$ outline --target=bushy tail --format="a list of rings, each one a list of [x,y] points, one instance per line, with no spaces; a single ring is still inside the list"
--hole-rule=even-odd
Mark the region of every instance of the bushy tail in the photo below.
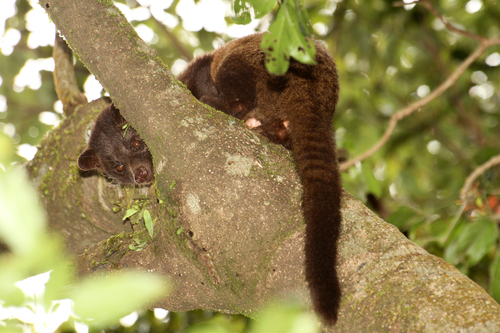
[[[310,119],[302,120],[291,125],[292,141],[292,149],[303,188],[303,212],[306,223],[306,241],[305,245],[306,277],[310,290],[315,310],[323,319],[326,323],[331,325],[336,322],[340,304],[341,294],[336,268],[337,259],[337,245],[341,229],[341,203],[342,189],[336,154],[336,150],[331,123],[313,115]]]

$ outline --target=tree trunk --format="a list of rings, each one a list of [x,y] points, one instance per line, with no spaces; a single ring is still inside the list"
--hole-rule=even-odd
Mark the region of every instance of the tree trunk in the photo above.
[[[309,295],[303,272],[304,225],[300,207],[301,187],[288,151],[252,133],[241,122],[201,104],[172,76],[153,51],[138,36],[122,15],[110,2],[98,0],[43,0],[39,3],[45,8],[74,51],[107,90],[115,103],[148,145],[154,159],[156,183],[146,188],[112,186],[103,176],[79,172],[76,162],[79,153],[84,150],[86,136],[93,120],[107,102],[98,100],[77,109],[44,139],[37,155],[28,167],[32,178],[39,188],[52,228],[64,236],[69,251],[78,256],[78,265],[81,275],[129,267],[153,271],[170,277],[176,288],[157,305],[172,310],[210,309],[231,313],[242,313],[252,317],[257,309],[268,302],[296,293],[309,305]],[[500,306],[482,289],[443,260],[429,254],[408,240],[394,227],[381,220],[354,198],[345,193],[343,201],[344,218],[341,238],[339,268],[343,297],[339,322],[331,331],[342,332],[390,331],[399,332],[500,331]],[[153,240],[140,223],[133,223],[137,214],[124,223],[125,210],[135,204],[149,210],[155,222]],[[138,247],[144,240],[148,243],[139,251],[130,250],[129,244]]]

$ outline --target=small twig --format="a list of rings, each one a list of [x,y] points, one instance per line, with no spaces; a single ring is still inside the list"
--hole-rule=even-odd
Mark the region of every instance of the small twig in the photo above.
[[[425,7],[428,10],[433,13],[436,17],[442,21],[444,25],[448,28],[448,30],[452,31],[463,36],[475,39],[479,41],[483,41],[487,40],[485,38],[481,36],[461,29],[456,27],[445,19],[432,5],[431,3],[426,0],[421,0],[417,2]]]
[[[452,223],[448,229],[446,233],[441,240],[441,244],[446,243],[452,232],[457,224],[467,205],[471,198],[469,194],[470,189],[475,180],[487,170],[495,165],[500,164],[500,155],[496,155],[486,162],[474,170],[467,178],[460,192],[461,204],[459,208],[456,212]]]
[[[403,6],[415,4],[419,2],[419,0],[415,0],[411,2],[407,2],[401,1],[395,2],[392,4],[394,8],[395,7],[401,7]]]
[[[448,228],[448,229],[445,235],[441,238],[439,240],[441,244],[445,244],[452,233],[452,232],[460,219],[461,216],[465,209],[466,205],[467,204],[463,203],[462,204],[459,208],[455,213],[455,215],[451,224]]]
[[[151,16],[162,29],[164,33],[170,40],[184,57],[189,63],[193,58],[193,56],[191,52],[184,46],[170,29],[153,15]],[[150,6],[148,8],[151,10]]]
[[[449,30],[461,35],[482,41],[486,39],[485,38],[476,34],[466,31],[456,27],[445,19],[433,6],[429,1],[425,0],[417,0],[410,2],[394,2],[392,7],[398,7],[415,4],[419,4],[423,6],[428,10],[434,14],[437,18],[441,20],[448,29]]]
[[[478,167],[467,177],[463,187],[460,192],[460,198],[463,204],[467,204],[470,198],[469,198],[468,194],[472,185],[477,178],[481,175],[488,169],[500,163],[500,155],[496,155],[486,162]]]

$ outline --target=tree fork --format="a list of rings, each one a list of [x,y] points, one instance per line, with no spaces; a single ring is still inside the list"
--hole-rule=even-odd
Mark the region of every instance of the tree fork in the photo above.
[[[122,188],[109,185],[102,176],[81,174],[76,168],[76,158],[85,144],[85,136],[90,122],[104,105],[99,99],[66,118],[43,142],[36,157],[28,166],[33,181],[39,187],[51,226],[62,234],[70,251],[78,255],[81,272],[88,274],[126,267],[151,270],[170,276],[177,289],[157,305],[176,311],[203,308],[254,316],[255,310],[274,298],[282,298],[294,291],[307,303],[309,296],[303,273],[303,221],[300,209],[300,186],[288,152],[284,148],[271,144],[246,129],[243,124],[219,112],[205,108],[183,88],[163,65],[156,55],[138,36],[111,2],[94,1],[41,0],[41,4],[82,61],[99,80],[150,148],[154,158],[157,183],[149,188]],[[500,330],[500,307],[485,291],[444,261],[429,254],[408,240],[394,227],[382,221],[358,201],[346,193],[343,204],[344,224],[340,246],[339,271],[344,295],[338,324],[330,331],[413,331]],[[134,237],[146,236],[136,226],[122,221],[123,211],[114,214],[113,208],[124,208],[145,196],[155,222],[155,235],[140,252],[129,249]]]

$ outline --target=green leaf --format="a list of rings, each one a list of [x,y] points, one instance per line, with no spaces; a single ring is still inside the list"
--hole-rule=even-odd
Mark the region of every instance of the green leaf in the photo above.
[[[129,249],[133,250],[134,251],[140,251],[147,245],[147,241],[145,239],[141,239],[141,238],[137,236],[133,238],[133,242],[134,240],[135,244],[129,244]]]
[[[0,298],[3,306],[8,306],[12,305],[19,306],[26,300],[23,292],[15,286],[16,282],[28,277],[27,274],[23,274],[26,269],[24,262],[13,256],[3,256],[0,262]]]
[[[235,17],[233,17],[233,21],[238,24],[248,24],[252,19],[251,12],[250,8],[254,9],[255,18],[261,18],[266,15],[276,6],[277,2],[276,0],[235,0],[233,3],[233,9],[235,13]]]
[[[255,18],[258,19],[263,17],[269,13],[275,8],[277,4],[277,0],[255,0],[251,2],[255,11]]]
[[[455,265],[462,263],[466,263],[468,267],[476,265],[496,242],[498,238],[498,230],[496,225],[492,221],[485,219],[480,219],[464,226],[462,230],[456,239],[450,243],[445,250],[444,256],[445,260]]]
[[[137,236],[133,238],[133,242],[134,240],[135,244],[129,244],[129,249],[135,251],[140,251],[147,245],[147,241],[145,239],[141,239],[141,238]]]
[[[269,307],[260,312],[250,331],[252,333],[314,333],[319,332],[319,328],[317,324],[315,316],[303,307],[295,303],[282,303],[276,306]]]
[[[446,261],[455,266],[459,264],[462,261],[463,257],[463,250],[460,246],[460,244],[457,239],[456,241],[451,242],[445,249],[443,257]]]
[[[64,294],[65,285],[70,281],[72,276],[71,266],[67,259],[63,257],[65,252],[61,242],[57,239],[46,234],[44,236],[43,243],[40,242],[38,246],[34,252],[27,256],[0,256],[0,299],[5,302],[4,306],[11,305],[20,305],[20,301],[25,299],[21,292],[14,284],[17,282],[33,276],[51,271],[49,283],[46,284],[44,300],[46,304]]]
[[[250,23],[252,19],[251,17],[250,10],[250,5],[248,1],[239,0],[235,0],[233,4],[233,10],[235,14],[235,16],[231,19],[237,24],[241,24],[241,25]]]
[[[228,333],[232,332],[222,325],[218,323],[210,322],[200,322],[202,323],[197,323],[190,326],[185,330],[185,333]]]
[[[132,238],[134,239],[133,240],[138,244],[144,243],[145,241],[139,237],[137,236]]]
[[[21,333],[25,332],[18,322],[12,321],[6,321],[5,324],[7,326],[2,326],[2,330],[1,328],[2,333]]]
[[[26,178],[25,172],[20,168],[14,168],[6,172],[0,172],[0,237],[13,253],[23,256],[30,256],[38,251],[38,246],[42,246],[45,236],[45,213],[38,202],[38,197],[36,192]]]
[[[261,46],[266,53],[266,67],[269,72],[278,75],[284,75],[288,69],[290,58],[291,57],[305,64],[315,64],[315,46],[312,40],[306,40],[305,36],[311,32],[305,10],[301,11],[298,4],[290,0],[282,2],[275,21],[269,29],[269,33],[264,35],[262,39]]]
[[[15,151],[14,144],[11,138],[4,133],[0,131],[0,171],[1,169],[1,164],[5,167],[12,164],[14,161]]]
[[[496,223],[487,219],[482,219],[477,222],[473,224],[470,231],[472,235],[470,244],[467,249],[466,254],[468,259],[467,263],[469,267],[477,264],[491,248],[496,242],[498,238],[498,228]]]
[[[60,294],[63,286],[71,277],[69,265],[64,255],[63,245],[58,239],[45,233],[45,213],[38,203],[38,195],[26,178],[24,171],[19,168],[9,168],[7,172],[0,172],[0,238],[12,251],[11,255],[4,255],[0,257],[0,299],[4,301],[5,305],[19,305],[25,297],[15,283],[35,275],[52,270],[51,276],[55,276],[46,287],[45,299],[48,301],[52,300],[55,294]]]
[[[138,251],[136,252],[142,251],[142,250],[147,243],[143,243],[141,244],[136,245],[132,244],[129,244],[129,249],[133,251]]]
[[[68,286],[75,280],[74,273],[74,268],[72,264],[67,260],[61,260],[54,265],[50,274],[50,278],[45,287],[44,298],[46,309],[49,309],[53,300],[55,300],[67,298]]]
[[[184,228],[182,227],[181,227],[176,231],[177,235],[179,235],[183,232]]]
[[[123,137],[125,137],[128,129],[130,125],[131,124],[126,123],[128,124],[123,125],[122,129],[124,129]]]
[[[457,266],[462,259],[463,261],[464,253],[464,247],[460,245],[459,238],[464,232],[467,227],[468,227],[469,223],[465,221],[459,221],[459,222],[454,229],[449,237],[449,241],[447,242],[443,257],[445,260],[453,265]]]
[[[127,220],[125,219],[129,218],[138,212],[140,210],[137,208],[138,209],[134,208],[129,208],[131,209],[127,209],[126,213],[123,218],[122,220]]]
[[[496,252],[496,257],[492,265],[491,266],[491,293],[494,299],[498,302],[500,302],[500,247]]]
[[[153,228],[154,228],[152,219],[150,214],[148,210],[144,210],[144,212],[143,216],[146,228],[151,238],[153,238]]]
[[[415,211],[412,209],[406,206],[400,206],[398,209],[387,218],[387,222],[391,224],[392,224],[400,229],[413,217],[416,215]]]
[[[428,221],[427,217],[420,215],[415,215],[414,217],[409,219],[406,224],[402,228],[402,230],[409,230],[409,235],[411,240],[416,242],[419,246],[424,247],[430,242],[442,242],[443,237],[447,234],[451,221],[442,219],[433,220],[432,222]],[[417,239],[412,238],[416,237]]]
[[[85,280],[70,294],[70,298],[75,302],[74,311],[79,316],[90,326],[94,328],[101,328],[117,323],[119,319],[127,315],[136,310],[143,308],[146,304],[150,304],[164,296],[167,290],[167,284],[165,280],[157,275],[151,273],[130,271],[123,271],[117,274],[110,274],[97,278],[93,277]]]
[[[379,199],[382,193],[382,187],[380,183],[375,177],[372,170],[368,167],[366,163],[362,163],[362,172],[369,191]]]

